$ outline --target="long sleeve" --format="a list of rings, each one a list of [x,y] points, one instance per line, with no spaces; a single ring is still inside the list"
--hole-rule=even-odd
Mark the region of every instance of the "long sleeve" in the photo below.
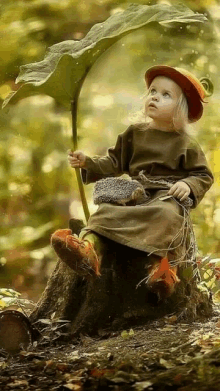
[[[187,149],[185,154],[182,157],[182,161],[183,169],[188,171],[188,176],[185,178],[180,180],[188,184],[191,189],[191,194],[189,195],[193,197],[193,204],[192,208],[194,209],[201,201],[206,193],[212,185],[214,181],[214,177],[209,167],[204,153],[202,149],[198,143],[194,141]]]
[[[109,153],[104,157],[94,156],[93,158],[86,156],[86,168],[81,169],[82,180],[85,185],[90,183],[106,177],[118,176],[129,172],[130,143],[128,139],[128,135],[131,127],[130,125],[129,128],[123,133],[118,135],[116,143],[114,147],[110,147],[107,151]]]

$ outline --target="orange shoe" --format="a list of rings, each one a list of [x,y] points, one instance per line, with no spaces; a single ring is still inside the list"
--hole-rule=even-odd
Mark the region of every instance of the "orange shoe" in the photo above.
[[[152,268],[147,281],[147,285],[149,289],[157,294],[159,299],[160,300],[164,299],[170,296],[174,293],[176,286],[180,281],[176,273],[177,273],[177,267],[171,267],[170,265],[167,257],[160,259],[159,264],[157,262]]]
[[[101,276],[100,271],[99,273],[100,262],[98,257],[93,246],[90,242],[82,240],[75,236],[73,236],[70,229],[61,229],[54,232],[51,237],[51,244],[60,259],[64,262],[79,275],[89,278],[93,276]]]

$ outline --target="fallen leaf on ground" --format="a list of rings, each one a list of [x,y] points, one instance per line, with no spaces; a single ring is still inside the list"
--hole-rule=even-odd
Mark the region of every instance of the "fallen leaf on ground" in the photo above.
[[[7,387],[14,388],[20,387],[27,386],[29,385],[27,381],[25,380],[16,380],[11,383],[7,384]]]
[[[166,369],[170,369],[174,367],[175,365],[168,361],[162,358],[161,357],[159,361],[161,365],[163,365]]]
[[[73,390],[77,391],[82,390],[82,386],[77,384],[68,383],[64,385],[63,384],[64,389]]]

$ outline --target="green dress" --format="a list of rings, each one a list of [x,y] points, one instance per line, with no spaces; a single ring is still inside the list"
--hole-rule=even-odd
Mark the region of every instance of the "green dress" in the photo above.
[[[148,129],[146,124],[131,124],[124,132],[118,135],[116,145],[108,149],[108,154],[103,157],[95,156],[91,158],[86,156],[86,168],[81,169],[83,183],[88,184],[103,178],[127,174],[133,179],[138,179],[138,175],[141,170],[147,178],[155,180],[161,179],[175,181],[181,180],[188,184],[191,190],[189,197],[193,200],[192,208],[196,207],[214,182],[214,177],[208,166],[206,158],[203,151],[196,140],[190,135],[186,133],[180,134],[176,132],[164,131],[156,129]],[[163,200],[158,199],[162,196],[166,195],[168,191],[167,187],[160,184],[150,183],[146,190],[151,198],[139,205],[131,206],[124,206],[107,203],[100,204],[96,212],[90,216],[84,232],[95,232],[121,244],[143,251],[149,254],[153,253],[162,257],[167,256],[174,261],[181,258],[185,250],[181,245],[183,236],[184,212],[179,200],[173,197]]]

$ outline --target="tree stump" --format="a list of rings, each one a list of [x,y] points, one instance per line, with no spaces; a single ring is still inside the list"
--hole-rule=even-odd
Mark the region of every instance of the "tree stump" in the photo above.
[[[104,243],[101,264],[101,276],[89,281],[79,275],[58,259],[55,269],[49,279],[47,285],[30,317],[31,322],[34,323],[43,318],[47,318],[54,314],[56,319],[69,320],[69,325],[66,329],[69,341],[81,334],[94,335],[102,334],[102,330],[110,330],[114,331],[136,325],[143,325],[152,320],[157,319],[169,314],[176,314],[178,318],[193,321],[198,318],[210,317],[212,313],[212,298],[208,291],[203,293],[198,289],[196,277],[193,277],[193,269],[191,265],[181,266],[178,273],[181,280],[174,294],[165,300],[160,302],[155,294],[149,291],[144,282],[137,287],[138,283],[147,275],[146,268],[153,259],[153,255],[149,256],[144,252],[119,244],[102,236]],[[73,233],[78,234],[83,226],[82,221],[71,219],[69,226]]]

